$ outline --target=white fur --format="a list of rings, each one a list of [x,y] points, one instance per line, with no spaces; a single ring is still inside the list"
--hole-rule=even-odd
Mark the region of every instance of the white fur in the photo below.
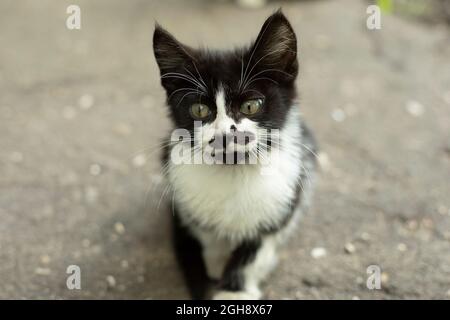
[[[273,269],[276,266],[277,262],[276,250],[278,245],[279,240],[277,236],[270,236],[265,238],[261,246],[257,252],[255,259],[250,263],[244,267],[243,272],[244,278],[243,290],[235,292],[221,290],[213,295],[213,299],[220,300],[249,300],[260,299],[262,294],[259,288],[260,283]]]
[[[194,227],[191,229],[202,244],[203,248],[203,256],[205,263],[207,271],[208,276],[212,279],[218,280],[221,278],[226,262],[234,248],[233,244],[225,239],[220,239],[216,237],[214,233],[208,232],[203,232],[203,230],[197,229]]]
[[[213,300],[257,300],[261,298],[261,294],[258,290],[258,292],[237,291],[236,291],[220,291],[213,296]]]
[[[204,146],[213,138],[215,134],[221,134],[225,133],[230,132],[230,128],[232,125],[236,125],[235,121],[226,114],[225,95],[224,89],[222,85],[219,84],[215,99],[217,112],[215,120],[211,123],[208,123],[203,126],[203,131],[202,142]]]

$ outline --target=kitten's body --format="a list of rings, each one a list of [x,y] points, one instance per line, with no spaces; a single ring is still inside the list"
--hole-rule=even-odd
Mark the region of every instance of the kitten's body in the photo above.
[[[268,147],[269,152],[278,152],[277,158],[262,169],[262,164],[176,164],[170,159],[171,147],[167,148],[164,163],[167,173],[168,181],[173,193],[172,197],[177,226],[175,236],[183,240],[176,242],[184,268],[196,268],[192,264],[193,258],[202,256],[204,264],[196,272],[186,273],[191,286],[207,279],[199,273],[205,271],[210,278],[219,281],[212,297],[218,299],[257,299],[261,297],[259,285],[276,263],[276,251],[296,222],[308,204],[314,179],[315,159],[315,143],[309,131],[300,117],[299,109],[294,100],[295,94],[294,80],[297,74],[296,45],[295,36],[288,22],[281,13],[277,12],[267,20],[254,45],[247,51],[243,50],[225,54],[215,54],[195,51],[178,43],[161,29],[157,29],[154,40],[155,54],[162,73],[163,84],[168,94],[168,104],[173,106],[172,115],[176,127],[185,129],[191,132],[195,131],[180,106],[187,108],[198,100],[204,99],[212,111],[210,117],[201,122],[206,132],[200,143],[203,147],[208,145],[219,132],[226,133],[232,131],[252,132],[256,134],[255,150],[260,142],[257,128],[279,129],[279,142]],[[255,115],[245,117],[237,109],[242,101],[246,101],[251,90],[264,96],[264,109]],[[181,93],[177,98],[177,91],[189,90],[184,82],[194,82],[197,89],[202,83],[207,87],[205,93],[198,96],[192,91],[193,101]],[[250,67],[245,67],[245,72],[265,74],[242,89],[245,60]],[[184,70],[191,76],[198,74],[194,81],[187,81],[183,73],[174,70]],[[163,80],[166,75],[172,75],[176,80]],[[182,59],[192,59],[192,65]],[[196,298],[205,292],[197,291]],[[207,62],[198,66],[194,62]],[[239,69],[241,74],[235,75]],[[193,68],[189,71],[186,66]]]
[[[302,145],[292,145],[290,150],[283,152],[280,156],[281,169],[272,175],[262,175],[256,166],[223,166],[219,169],[209,165],[189,165],[169,167],[168,174],[169,183],[175,191],[174,196],[174,205],[181,224],[188,227],[188,232],[198,240],[203,250],[203,258],[208,276],[212,279],[221,281],[220,286],[222,290],[213,296],[217,299],[260,299],[258,284],[276,264],[277,258],[275,253],[277,248],[292,231],[310,202],[312,186],[314,182],[315,144],[307,128],[290,128],[298,137],[302,136]],[[235,254],[235,259],[248,260],[244,263],[239,263],[226,274],[224,270],[227,263],[239,246],[247,247],[246,255]],[[240,192],[235,190],[249,190],[249,192]],[[299,115],[293,115],[294,120]],[[246,276],[239,276],[240,272]],[[190,268],[197,266],[184,266]]]

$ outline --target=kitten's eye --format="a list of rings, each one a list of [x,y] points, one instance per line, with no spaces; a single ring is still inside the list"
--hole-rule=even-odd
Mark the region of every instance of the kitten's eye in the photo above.
[[[252,115],[257,113],[261,108],[263,103],[263,99],[252,99],[254,100],[249,100],[243,103],[241,106],[240,110],[243,114],[248,115]]]
[[[196,119],[203,119],[210,115],[210,109],[206,105],[198,103],[196,103],[191,106],[190,111],[191,115]]]

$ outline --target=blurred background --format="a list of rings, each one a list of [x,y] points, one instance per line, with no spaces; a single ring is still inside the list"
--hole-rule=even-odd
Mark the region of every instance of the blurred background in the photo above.
[[[281,6],[298,34],[301,71],[298,82],[302,113],[315,132],[321,147],[320,160],[322,168],[312,210],[281,254],[281,264],[264,288],[268,299],[355,299],[450,298],[450,0],[408,0],[377,1],[383,10],[380,30],[368,30],[366,8],[374,2],[359,0],[257,1],[196,0],[188,1],[100,0],[52,1],[0,0],[0,298],[71,298],[169,299],[188,297],[170,246],[170,212],[160,169],[158,142],[171,130],[150,42],[156,20],[187,45],[223,48],[246,44],[256,36],[265,18]],[[382,271],[382,290],[369,290],[366,286],[368,265],[379,265]],[[76,3],[81,9],[81,30],[66,29],[67,7]],[[69,290],[66,286],[68,265],[78,265],[81,270],[81,290]]]

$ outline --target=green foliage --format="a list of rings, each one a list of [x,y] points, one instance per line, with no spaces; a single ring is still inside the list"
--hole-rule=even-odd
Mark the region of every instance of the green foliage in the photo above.
[[[380,8],[381,12],[386,13],[392,13],[393,9],[393,4],[392,0],[376,0],[377,4]]]

